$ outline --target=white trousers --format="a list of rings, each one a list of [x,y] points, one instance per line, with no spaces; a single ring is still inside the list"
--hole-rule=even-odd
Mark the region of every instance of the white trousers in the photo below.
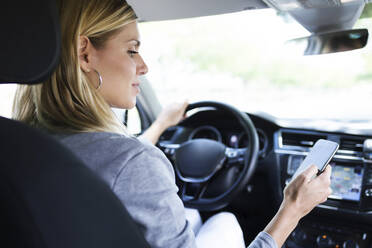
[[[198,248],[211,248],[209,247],[218,248],[244,248],[246,247],[244,242],[243,233],[239,224],[234,214],[227,212],[222,212],[215,215],[211,217],[204,223],[202,223],[201,217],[198,211],[194,209],[190,209],[186,208],[186,218],[191,226],[195,234],[196,238],[196,244]]]

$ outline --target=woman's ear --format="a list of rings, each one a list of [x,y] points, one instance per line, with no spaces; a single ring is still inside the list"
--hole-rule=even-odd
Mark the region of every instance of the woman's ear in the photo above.
[[[89,38],[86,36],[81,36],[79,37],[78,48],[78,55],[80,64],[80,68],[85,72],[87,73],[91,71],[92,66],[91,63],[92,49],[92,45],[90,42]]]

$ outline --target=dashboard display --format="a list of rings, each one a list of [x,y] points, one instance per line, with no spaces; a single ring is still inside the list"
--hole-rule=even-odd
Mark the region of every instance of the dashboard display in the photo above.
[[[363,170],[360,166],[354,167],[350,167],[337,165],[333,165],[332,168],[331,182],[331,186],[333,193],[329,198],[334,199],[346,200],[355,201],[359,201],[360,199],[362,183],[363,175]]]

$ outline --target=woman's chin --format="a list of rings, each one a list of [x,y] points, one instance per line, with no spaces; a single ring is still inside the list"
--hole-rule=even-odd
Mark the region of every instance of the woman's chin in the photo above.
[[[136,98],[133,98],[135,99],[130,101],[114,104],[110,104],[110,106],[115,108],[122,109],[133,109],[136,105]]]
[[[134,98],[131,102],[127,103],[125,107],[123,108],[128,109],[133,109],[136,105],[136,98]]]

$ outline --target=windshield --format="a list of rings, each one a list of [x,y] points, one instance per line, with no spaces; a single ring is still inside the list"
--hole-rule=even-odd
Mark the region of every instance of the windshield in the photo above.
[[[215,100],[229,103],[242,110],[250,112],[264,112],[282,119],[313,119],[372,120],[372,61],[371,42],[363,49],[333,54],[310,56],[302,56],[298,50],[288,49],[283,45],[287,40],[310,35],[305,29],[289,17],[278,15],[273,9],[265,9],[222,15],[170,21],[141,23],[140,28],[143,44],[141,52],[150,69],[147,75],[159,99],[163,105],[186,98],[191,102],[205,100]],[[369,28],[372,23],[370,19],[360,19],[354,28]]]

